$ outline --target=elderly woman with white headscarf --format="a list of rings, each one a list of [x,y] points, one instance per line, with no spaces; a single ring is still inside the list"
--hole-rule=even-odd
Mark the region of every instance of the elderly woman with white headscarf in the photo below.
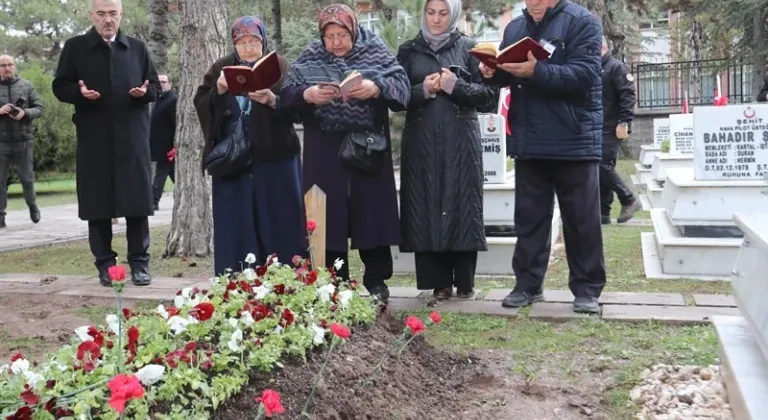
[[[452,297],[455,286],[458,298],[471,298],[473,293],[477,252],[487,250],[483,219],[483,170],[481,140],[478,112],[493,112],[497,105],[499,91],[483,84],[478,61],[467,52],[477,43],[457,30],[462,8],[460,0],[428,0],[425,5],[420,33],[412,40],[406,42],[399,48],[398,59],[408,75],[412,86],[403,134],[400,197],[400,214],[403,240],[400,251],[415,253],[417,287],[423,290],[432,288],[435,298],[446,299]]]

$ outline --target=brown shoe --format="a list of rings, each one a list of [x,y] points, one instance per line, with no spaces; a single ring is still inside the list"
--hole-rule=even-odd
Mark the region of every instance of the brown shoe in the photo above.
[[[446,300],[451,298],[453,293],[453,292],[452,288],[445,288],[441,289],[435,289],[433,292],[433,297],[440,300]]]
[[[622,205],[621,211],[619,216],[617,219],[617,223],[624,223],[630,220],[634,217],[635,213],[642,209],[642,205],[639,200],[635,198],[631,204],[627,205]]]

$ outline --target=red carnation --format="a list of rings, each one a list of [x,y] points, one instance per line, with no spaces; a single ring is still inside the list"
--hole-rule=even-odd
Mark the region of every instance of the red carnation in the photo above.
[[[270,417],[274,414],[281,414],[285,411],[283,406],[281,402],[281,396],[278,392],[273,390],[268,389],[263,391],[261,397],[255,397],[255,401],[262,404],[264,406],[265,412],[266,417]]]
[[[307,222],[307,230],[310,234],[314,232],[317,227],[317,225],[315,221],[311,219],[308,219]]]
[[[337,323],[333,323],[330,328],[331,332],[338,337],[342,339],[348,339],[351,335],[349,328]]]
[[[107,385],[111,392],[111,396],[108,402],[111,407],[116,411],[121,414],[125,411],[125,405],[129,400],[141,398],[144,396],[144,390],[138,378],[134,375],[119,374],[110,380]]]
[[[208,302],[203,302],[198,304],[190,310],[189,314],[195,318],[201,321],[205,321],[211,318],[214,312],[214,305]]]
[[[108,274],[110,278],[113,282],[117,282],[124,281],[126,277],[126,270],[125,266],[121,265],[116,265],[108,267]]]
[[[439,324],[441,322],[441,318],[440,314],[436,312],[432,312],[429,316],[430,320],[435,324]]]
[[[410,329],[413,335],[417,335],[425,330],[426,328],[422,320],[417,317],[413,316],[409,316],[406,320],[406,327]]]

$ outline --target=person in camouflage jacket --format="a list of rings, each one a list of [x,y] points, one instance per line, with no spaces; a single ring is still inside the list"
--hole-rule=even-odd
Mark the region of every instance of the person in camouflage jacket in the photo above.
[[[5,211],[7,204],[7,191],[10,166],[14,166],[22,185],[25,200],[30,212],[30,217],[34,223],[38,223],[40,219],[40,211],[36,204],[36,199],[34,187],[34,172],[33,167],[34,153],[32,120],[39,118],[43,113],[43,107],[38,94],[30,81],[20,78],[16,73],[14,58],[4,54],[0,58],[0,228],[5,228]]]

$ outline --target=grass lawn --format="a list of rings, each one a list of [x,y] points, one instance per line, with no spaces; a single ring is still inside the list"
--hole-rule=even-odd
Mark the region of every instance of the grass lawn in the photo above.
[[[37,179],[35,183],[35,189],[37,196],[37,203],[40,208],[77,203],[76,190],[76,186],[74,174],[41,174]],[[7,211],[28,209],[23,197],[22,186],[18,183],[15,183],[9,186]],[[173,190],[173,184],[168,178],[164,190],[167,192]]]
[[[504,356],[507,367],[530,383],[544,386],[566,384],[600,397],[600,412],[610,419],[631,419],[640,409],[630,402],[629,393],[640,381],[642,371],[657,363],[707,365],[717,363],[718,341],[712,326],[673,326],[654,323],[634,324],[595,320],[574,321],[563,323],[548,323],[529,319],[523,314],[515,320],[489,316],[444,313],[442,324],[431,329],[426,337],[432,344],[465,353],[480,352],[486,355]]]

